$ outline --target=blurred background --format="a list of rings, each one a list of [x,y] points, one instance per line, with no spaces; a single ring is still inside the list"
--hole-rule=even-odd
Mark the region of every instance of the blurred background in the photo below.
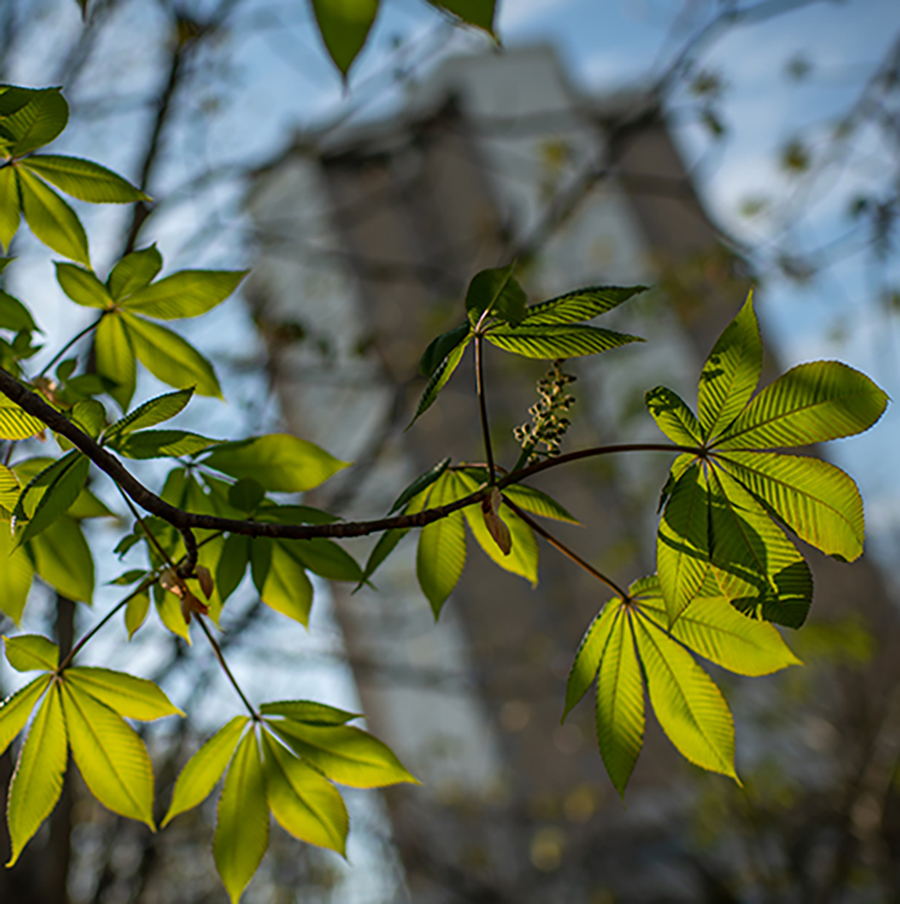
[[[837,357],[863,370],[897,397],[900,270],[896,239],[900,169],[900,13],[894,0],[611,0],[500,0],[496,21],[503,48],[419,0],[386,0],[345,88],[321,45],[309,4],[300,0],[91,0],[84,23],[75,0],[6,0],[0,10],[1,81],[32,86],[63,85],[73,120],[53,150],[98,160],[145,188],[155,202],[123,209],[81,207],[99,275],[126,250],[157,242],[170,270],[187,267],[254,268],[241,295],[183,329],[214,362],[228,402],[197,399],[181,418],[215,437],[290,429],[355,464],[308,498],[346,517],[380,516],[408,481],[446,455],[474,462],[482,455],[470,374],[464,366],[412,432],[404,432],[423,384],[415,365],[429,339],[460,320],[460,299],[474,271],[513,259],[532,300],[591,283],[651,285],[654,289],[608,320],[650,341],[567,366],[577,401],[566,447],[658,437],[643,407],[643,391],[663,382],[687,397],[714,339],[754,285],[769,357],[765,379],[800,361]],[[319,583],[311,631],[276,620],[246,585],[228,602],[222,643],[240,681],[256,699],[307,698],[366,712],[370,729],[393,746],[424,786],[348,795],[352,821],[349,863],[279,834],[243,900],[347,902],[885,902],[900,899],[900,643],[895,566],[900,540],[900,485],[894,465],[900,418],[891,410],[871,433],[821,451],[856,477],[866,501],[869,533],[865,558],[849,567],[807,550],[817,583],[811,622],[786,638],[806,665],[776,678],[738,679],[715,673],[735,712],[740,787],[687,765],[653,725],[623,806],[602,769],[587,700],[560,726],[564,684],[580,636],[607,596],[544,547],[538,588],[490,563],[472,543],[463,579],[436,625],[415,581],[413,538],[407,538],[365,591]],[[224,902],[210,853],[215,798],[156,836],[107,812],[83,792],[73,769],[61,804],[15,868],[0,875],[0,901],[35,902]],[[585,557],[623,583],[652,571],[656,504],[667,461],[637,456],[561,469],[542,482],[583,524],[557,532]],[[127,645],[124,627],[114,624],[86,651],[88,659],[159,680],[191,719],[148,729],[163,809],[179,767],[238,704],[201,643],[192,648],[151,620]],[[36,584],[23,625],[70,642],[121,596],[106,583],[135,562],[109,554],[128,524],[123,514],[87,525],[97,566],[92,610]],[[21,231],[4,287],[30,305],[46,338],[45,359],[89,321],[57,288],[47,251]],[[526,421],[544,367],[497,355],[487,362],[490,405],[501,462],[515,459],[514,427]],[[166,470],[135,462],[142,480],[159,488]],[[117,513],[122,507],[99,478],[92,487]],[[138,401],[164,389],[144,372]],[[21,677],[2,666],[4,693]],[[364,559],[372,542],[356,541],[350,551]]]

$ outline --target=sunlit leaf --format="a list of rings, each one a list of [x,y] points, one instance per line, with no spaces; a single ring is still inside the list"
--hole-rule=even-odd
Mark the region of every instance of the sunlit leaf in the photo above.
[[[34,634],[26,634],[12,637],[4,637],[6,656],[9,663],[16,670],[22,672],[37,670],[47,670],[52,671],[58,668],[59,662],[59,646],[43,636]]]
[[[107,284],[110,293],[115,300],[120,300],[145,287],[154,279],[161,269],[163,264],[163,259],[155,244],[149,247],[126,255],[114,266],[108,277]]]
[[[83,489],[89,470],[90,460],[76,449],[53,463],[29,482],[23,490],[16,508],[16,516],[28,518],[23,531],[17,536],[17,543],[21,545],[34,538],[68,510]]]
[[[109,314],[102,318],[95,334],[95,352],[97,373],[110,379],[116,385],[109,393],[123,411],[127,410],[134,394],[136,382],[136,359],[130,336],[122,317],[117,314]]]
[[[183,430],[145,430],[128,434],[113,447],[123,456],[138,460],[168,457],[176,457],[195,454],[215,444],[219,441]]]
[[[13,440],[19,440],[39,435],[46,429],[45,425],[39,420],[26,412],[19,406],[14,403],[5,396],[0,396],[0,439]]]
[[[20,622],[32,583],[34,574],[33,565],[23,549],[18,548],[5,523],[0,522],[0,586],[0,610],[18,625]]]
[[[186,407],[194,394],[193,388],[189,388],[158,396],[141,405],[133,411],[110,426],[104,435],[104,441],[114,446],[114,441],[133,432],[154,426],[174,417]]]
[[[702,443],[700,426],[694,414],[682,399],[671,390],[660,386],[645,393],[645,400],[648,410],[662,432],[675,443],[680,445],[697,446]]]
[[[362,570],[353,557],[334,541],[323,538],[315,538],[308,540],[291,541],[286,547],[292,555],[296,558],[311,572],[328,580],[358,582],[362,576]]]
[[[535,488],[520,484],[514,484],[503,489],[503,495],[525,511],[544,517],[574,524],[579,524],[578,520],[567,511],[563,506],[546,494]]]
[[[78,521],[67,514],[59,517],[30,542],[36,570],[40,577],[68,599],[91,604],[94,586],[95,572],[92,554]]]
[[[53,155],[32,155],[21,162],[20,166],[28,169],[71,196],[83,201],[95,203],[128,203],[141,200],[150,201],[149,197],[134,187],[119,175],[91,161],[73,157]]]
[[[0,703],[0,755],[4,754],[11,743],[25,726],[35,705],[54,677],[50,674],[43,674],[33,680]]]
[[[172,715],[184,715],[155,683],[125,673],[97,667],[74,667],[66,670],[65,674],[70,686],[80,689],[124,717],[142,721],[149,721]]]
[[[231,295],[249,271],[224,271],[184,270],[135,291],[126,299],[121,302],[121,306],[129,311],[164,320],[196,317],[212,309]]]
[[[502,324],[491,328],[484,337],[498,348],[529,358],[542,359],[567,358],[595,354],[631,343],[645,341],[639,337],[585,325],[533,325],[524,323],[517,327]]]
[[[526,311],[527,296],[513,276],[514,263],[506,267],[483,270],[476,274],[468,285],[465,301],[465,305],[469,320],[474,327],[485,314],[497,317],[503,322],[515,326],[522,322]]]
[[[588,628],[578,648],[567,682],[563,721],[571,710],[582,698],[596,678],[600,663],[612,629],[619,616],[620,609],[617,598],[607,603]]]
[[[57,87],[39,90],[32,90],[28,103],[4,119],[3,126],[16,138],[8,152],[13,157],[20,157],[53,141],[64,129],[68,121],[68,105]]]
[[[414,497],[426,489],[442,476],[449,466],[451,458],[447,457],[419,476],[402,491],[391,507],[388,513],[390,515],[404,507]]]
[[[150,600],[149,593],[144,590],[135,594],[127,603],[124,617],[127,633],[130,641],[138,629],[143,625],[149,610]]]
[[[644,286],[624,287],[602,286],[591,286],[576,290],[528,307],[522,323],[529,325],[570,324],[589,320],[614,308],[646,290]]]
[[[29,309],[17,299],[4,291],[0,290],[0,329],[6,329],[14,332],[25,331],[34,331],[38,329]],[[2,220],[2,213],[0,213],[0,220]]]
[[[417,550],[416,571],[419,584],[437,619],[444,604],[460,578],[466,561],[466,540],[462,511],[455,511],[448,516],[423,527],[420,533]],[[447,504],[466,494],[465,489],[453,472],[445,472],[432,486],[429,497],[429,505],[435,507]]]
[[[18,230],[21,217],[21,212],[18,183],[14,166],[0,167],[0,244],[5,252],[8,251],[11,242]]]
[[[378,0],[311,0],[318,28],[330,57],[345,79],[352,64],[364,45],[378,11]]]
[[[17,171],[24,215],[29,227],[37,238],[53,250],[90,268],[90,260],[87,237],[80,221],[70,206],[57,194],[34,176],[20,169]]]
[[[111,307],[113,302],[106,287],[96,276],[93,272],[77,265],[59,262],[55,262],[56,276],[58,283],[68,297],[79,305],[101,309],[107,309]]]
[[[273,541],[270,546],[271,556],[266,575],[260,591],[263,602],[271,608],[307,626],[313,599],[313,587],[302,565],[289,549],[285,541]]]
[[[313,725],[329,726],[342,725],[351,720],[361,718],[361,714],[348,712],[322,703],[304,700],[293,700],[289,701],[275,701],[262,704],[259,708],[260,713],[267,715],[273,715],[287,717],[295,721]]]

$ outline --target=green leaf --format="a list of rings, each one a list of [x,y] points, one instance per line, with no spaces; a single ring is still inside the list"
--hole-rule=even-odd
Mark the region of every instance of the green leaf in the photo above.
[[[143,721],[150,721],[172,715],[185,715],[183,711],[174,706],[163,691],[154,682],[125,673],[97,667],[74,667],[66,670],[65,675],[70,686],[85,692],[123,717]]]
[[[813,587],[810,572],[802,556],[751,494],[726,473],[718,469],[712,472],[714,480],[710,495],[710,533],[714,540],[711,553],[714,574],[721,591],[737,608],[790,627],[799,627],[805,619],[812,599]]]
[[[126,457],[140,460],[167,457],[174,457],[195,454],[217,444],[217,440],[182,430],[146,430],[129,434],[122,440],[116,443],[114,447],[119,453]]]
[[[820,459],[770,453],[733,453],[715,456],[718,464],[768,507],[801,538],[826,554],[838,556],[847,561],[855,561],[862,553],[865,533],[863,503],[855,482],[840,469]]]
[[[440,392],[450,379],[460,363],[471,339],[467,337],[448,353],[433,371],[420,398],[418,405],[410,426],[435,402]]]
[[[256,871],[267,849],[269,840],[269,814],[264,777],[255,732],[250,730],[238,746],[230,765],[219,802],[217,822],[213,845],[213,851],[217,869],[233,904],[237,903],[244,889]]]
[[[676,444],[694,446],[700,445],[703,441],[699,424],[694,414],[682,399],[674,392],[664,387],[660,386],[645,393],[645,402],[650,413],[663,433]]]
[[[430,0],[434,5],[447,11],[465,23],[482,29],[493,36],[494,32],[494,20],[496,4],[495,0]]]
[[[362,570],[354,558],[335,542],[324,538],[313,538],[315,539],[291,541],[284,546],[306,569],[319,576],[332,581],[345,581],[358,582],[362,577]]]
[[[484,337],[498,348],[529,358],[544,359],[568,358],[599,353],[634,342],[645,341],[639,337],[599,328],[579,325],[536,325],[524,324],[517,327],[502,325],[490,328]]]
[[[74,157],[51,155],[33,155],[21,162],[20,166],[24,167],[56,186],[67,194],[80,200],[93,203],[128,203],[142,200],[147,201],[152,200],[117,174],[94,162]]]
[[[470,505],[461,510],[474,537],[485,553],[500,567],[524,578],[534,586],[537,584],[539,555],[538,548],[533,532],[521,519],[505,506],[501,506],[498,515],[510,531],[512,545],[510,554],[505,556],[499,548],[485,525],[482,511],[480,505]],[[475,491],[481,484],[470,475],[463,472],[456,475],[462,482],[464,490],[458,493],[459,497]]]
[[[220,596],[223,601],[227,600],[238,586],[243,578],[250,560],[250,538],[242,535],[232,534],[225,539],[223,549],[216,570],[216,586]]]
[[[303,700],[293,700],[291,701],[276,701],[262,704],[258,709],[261,714],[287,717],[295,721],[313,725],[326,726],[342,725],[353,719],[362,718],[362,714],[348,712],[328,705],[316,702]]]
[[[409,529],[393,529],[384,532],[378,539],[368,558],[361,579],[354,592],[367,583],[378,568],[383,563],[409,531]]]
[[[112,424],[104,434],[104,442],[112,444],[114,440],[139,430],[151,427],[175,417],[189,404],[194,392],[192,388],[164,394],[156,397],[143,404],[129,414]]]
[[[420,533],[417,550],[416,571],[419,584],[437,620],[444,604],[458,582],[466,562],[466,540],[462,511],[455,511],[448,516],[423,527]],[[453,472],[446,472],[433,484],[429,498],[429,505],[435,507],[445,505],[465,495],[465,488]]]
[[[242,512],[251,513],[256,510],[265,497],[265,488],[253,477],[243,477],[228,489],[228,502],[235,508]]]
[[[37,327],[28,308],[17,299],[4,291],[0,290],[0,329],[6,329],[14,332],[25,331],[36,331]]]
[[[475,326],[484,314],[495,316],[505,323],[515,326],[522,322],[526,312],[527,295],[512,275],[515,265],[511,263],[508,267],[482,270],[474,276],[468,287],[465,302],[470,323]]]
[[[882,415],[887,405],[888,396],[865,375],[841,363],[832,361],[819,361],[794,367],[760,392],[724,433],[714,439],[714,447],[724,450],[757,450],[767,447],[786,447],[806,445],[861,433],[873,425]]]
[[[423,474],[418,477],[404,489],[388,511],[389,516],[400,510],[416,496],[434,483],[446,471],[450,464],[452,458],[448,457],[433,466]]]
[[[300,756],[333,781],[356,788],[383,787],[400,783],[418,783],[416,779],[404,768],[395,755],[385,744],[358,728],[347,726],[321,726],[284,719],[275,720],[267,719],[267,724]]]
[[[618,597],[607,603],[590,624],[579,646],[567,681],[565,706],[562,721],[582,698],[596,678],[600,663],[602,657],[614,625],[619,617],[620,607]]]
[[[192,387],[200,395],[222,398],[221,388],[212,366],[194,347],[172,331],[139,317],[123,312],[121,316],[127,325],[131,342],[137,357],[159,381],[176,388]]]
[[[52,675],[44,674],[39,676],[1,702],[0,707],[0,755],[4,754],[11,743],[25,726],[34,707],[52,680]]]
[[[261,483],[267,491],[280,492],[304,492],[320,485],[350,463],[337,460],[317,445],[287,434],[271,434],[261,437],[221,444],[203,461],[204,465],[236,478],[253,477]]]
[[[0,586],[0,610],[18,625],[20,622],[32,583],[34,572],[34,568],[25,551],[17,547],[14,539],[4,524],[0,522]]]
[[[136,632],[143,624],[149,611],[150,599],[149,595],[146,591],[142,591],[135,594],[127,603],[124,617],[125,625],[128,635],[130,641]]]
[[[659,523],[657,547],[657,564],[663,596],[665,600],[670,624],[674,624],[676,620],[697,595],[709,569],[709,494],[707,480],[699,466],[695,464],[683,473],[673,488]]]
[[[0,244],[5,252],[8,251],[11,242],[18,230],[21,216],[19,187],[15,167],[8,166],[0,168]]]
[[[3,395],[0,399],[0,439],[13,440],[19,440],[39,435],[47,428],[42,422],[25,411]]]
[[[70,420],[80,429],[93,439],[97,439],[108,423],[105,407],[96,399],[84,399],[75,403],[69,413]]]
[[[10,511],[14,508],[21,492],[21,488],[17,477],[14,471],[4,465],[0,465],[0,507]]]
[[[4,637],[6,656],[11,666],[18,671],[23,672],[37,670],[55,671],[59,664],[59,646],[41,635],[25,634],[10,638]]]
[[[349,818],[343,801],[337,789],[318,772],[291,754],[264,729],[262,733],[265,762],[264,769],[268,803],[276,820],[285,830],[298,839],[334,850],[344,856],[349,824]]]
[[[38,710],[20,754],[10,786],[7,816],[11,846],[11,854],[7,868],[15,863],[26,845],[53,810],[61,794],[67,762],[66,724],[63,717],[58,688],[53,686]]]
[[[36,537],[31,540],[31,549],[37,573],[51,586],[68,599],[91,605],[95,578],[94,560],[78,521],[67,514],[57,518]]]
[[[271,608],[307,626],[313,599],[313,587],[302,565],[282,541],[273,541],[271,545],[271,560],[259,593],[263,602]]]
[[[108,289],[113,298],[117,301],[125,298],[150,284],[162,268],[163,259],[155,244],[147,248],[133,252],[122,258],[114,267],[110,273],[107,282]]]
[[[117,314],[108,314],[101,319],[95,334],[95,352],[97,372],[117,385],[108,392],[124,412],[127,410],[134,394],[136,382],[136,359],[129,332],[121,315]]]
[[[738,781],[734,768],[734,729],[730,711],[718,688],[684,648],[668,637],[662,629],[646,618],[638,617],[632,620],[639,654],[646,674],[650,700],[659,723],[673,744],[686,759],[702,768],[729,776]]]
[[[123,309],[158,319],[166,320],[195,317],[205,313],[215,307],[231,295],[249,271],[222,271],[186,270],[174,274],[136,291],[120,303]]]
[[[151,830],[155,829],[152,812],[154,789],[154,780],[150,760],[143,742],[134,730],[115,711],[65,680],[62,685],[64,713],[73,757],[86,784],[91,792],[102,804],[115,813],[145,823]]]
[[[233,718],[211,737],[204,744],[183,767],[175,783],[171,804],[161,824],[162,829],[176,816],[200,804],[210,794],[222,775],[249,720],[247,716],[238,716]]]
[[[352,64],[362,49],[376,17],[378,9],[378,0],[312,0],[312,4],[321,37],[331,58],[345,79]]]
[[[48,247],[68,258],[90,267],[90,260],[87,237],[80,221],[74,211],[60,196],[31,174],[19,168],[17,172],[25,219],[35,236]]]
[[[522,323],[529,325],[568,324],[589,320],[610,310],[627,301],[634,296],[647,290],[645,286],[623,287],[601,286],[591,286],[576,290],[528,307]]]
[[[708,439],[720,433],[732,423],[749,401],[758,383],[762,367],[762,343],[758,324],[753,306],[752,290],[741,310],[716,342],[701,372],[698,393],[698,410],[703,439]]]
[[[544,517],[574,524],[581,523],[560,504],[543,492],[532,487],[520,484],[507,486],[503,490],[503,495],[525,511]]]
[[[56,276],[59,285],[70,299],[80,305],[104,310],[112,307],[113,301],[106,287],[96,276],[93,272],[73,264],[55,262]]]
[[[428,345],[419,362],[419,373],[425,377],[430,377],[448,354],[462,342],[468,338],[471,326],[466,322],[460,326],[438,336]]]
[[[604,764],[612,782],[622,797],[643,745],[645,717],[644,706],[644,688],[640,664],[635,649],[633,617],[630,611],[620,605],[621,613],[612,626],[600,663],[596,699],[596,727],[599,747]]]
[[[28,103],[3,120],[4,127],[14,136],[15,140],[7,152],[10,156],[17,158],[51,142],[64,130],[68,121],[68,105],[62,96],[59,87],[33,91]]]
[[[27,484],[23,490],[16,508],[16,517],[28,519],[24,529],[17,537],[17,543],[21,545],[34,538],[68,510],[83,489],[89,470],[90,460],[77,450],[73,450],[43,470]],[[45,490],[37,500],[35,506],[35,498],[39,489]]]
[[[707,596],[705,588],[670,629],[671,636],[699,655],[730,671],[747,676],[760,676],[770,674],[792,665],[801,664],[772,625],[765,622],[749,618],[735,610],[722,595]],[[640,592],[631,589],[637,610],[665,630],[668,623],[668,617],[658,584],[658,580],[654,578],[644,584]]]

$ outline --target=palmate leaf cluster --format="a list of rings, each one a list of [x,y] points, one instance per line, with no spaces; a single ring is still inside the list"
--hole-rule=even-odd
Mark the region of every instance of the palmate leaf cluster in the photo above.
[[[225,441],[168,424],[198,395],[222,397],[213,364],[164,323],[205,315],[234,294],[246,271],[186,270],[161,276],[164,260],[155,245],[129,252],[101,277],[92,267],[86,235],[74,208],[58,193],[88,203],[148,203],[145,193],[94,162],[42,152],[65,128],[69,110],[60,90],[0,87],[0,241],[7,250],[23,219],[36,238],[57,254],[56,278],[67,299],[97,314],[84,333],[94,354],[65,356],[77,336],[38,374],[28,372],[42,332],[26,304],[0,290],[0,368],[53,413],[54,418],[7,390],[0,397],[0,438],[10,443],[0,482],[0,610],[18,625],[35,577],[72,600],[92,603],[95,565],[81,526],[86,519],[115,516],[87,486],[103,455],[118,461],[170,460],[153,512],[120,485],[133,517],[114,551],[130,566],[111,583],[129,590],[98,627],[120,612],[129,638],[143,627],[152,605],[165,628],[190,643],[198,622],[221,658],[213,633],[229,600],[247,578],[263,603],[279,614],[308,625],[317,578],[371,586],[378,569],[410,530],[418,530],[416,576],[436,618],[460,581],[472,540],[497,566],[535,585],[541,535],[610,586],[612,582],[554,538],[535,518],[577,523],[575,517],[541,490],[521,482],[567,460],[554,433],[551,451],[533,455],[534,441],[508,471],[492,460],[480,360],[486,348],[548,362],[618,349],[640,339],[591,322],[643,292],[645,287],[590,286],[530,305],[512,265],[476,273],[464,298],[464,321],[429,344],[419,364],[426,383],[413,421],[433,405],[473,345],[487,465],[442,461],[408,485],[383,520],[352,525],[336,515],[282,496],[315,489],[348,465],[312,443],[280,433]],[[592,622],[575,658],[566,693],[566,714],[595,682],[599,750],[615,787],[623,794],[642,747],[646,699],[677,749],[692,763],[735,778],[733,722],[727,703],[697,658],[742,675],[763,676],[798,662],[773,624],[800,627],[812,602],[811,572],[789,535],[847,562],[860,557],[864,538],[863,504],[852,478],[821,459],[786,451],[866,430],[882,415],[888,399],[867,377],[835,361],[799,365],[757,393],[763,348],[750,299],[714,347],[701,373],[696,415],[673,391],[660,387],[647,394],[648,410],[672,444],[644,447],[671,451],[675,459],[661,498],[656,573],[618,591]],[[271,817],[298,839],[344,853],[350,821],[337,785],[366,788],[416,781],[384,744],[349,723],[357,715],[304,699],[251,705],[222,661],[249,715],[233,717],[184,765],[162,826],[204,800],[222,783],[212,852],[231,901],[238,901],[267,849]],[[181,714],[155,684],[123,673],[74,664],[90,630],[62,662],[56,644],[35,634],[6,638],[5,657],[14,670],[42,673],[0,705],[0,753],[24,732],[7,807],[14,862],[59,799],[70,753],[92,795],[112,811],[154,827],[154,775],[146,746],[127,720],[146,721]],[[327,49],[344,77],[365,42],[377,14],[379,0],[314,0],[313,9]],[[445,13],[493,35],[493,0],[434,0]],[[338,527],[380,535],[364,568],[325,531]],[[172,389],[133,408],[139,364]],[[33,437],[55,440],[50,455],[27,455],[15,444]],[[171,516],[172,510],[206,520],[186,531]],[[578,458],[639,447],[607,447],[575,453]],[[558,362],[549,382],[564,386]]]

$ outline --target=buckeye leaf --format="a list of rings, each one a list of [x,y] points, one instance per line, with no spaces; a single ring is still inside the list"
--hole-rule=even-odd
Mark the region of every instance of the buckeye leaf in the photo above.
[[[451,458],[447,457],[418,477],[405,488],[393,504],[388,513],[390,515],[401,509],[415,497],[434,483],[446,471],[450,464]]]
[[[149,721],[172,715],[185,715],[180,709],[174,706],[163,691],[153,682],[125,673],[98,667],[75,667],[65,670],[66,679],[72,687],[82,690],[124,717],[141,721]]]
[[[227,600],[238,586],[243,578],[250,560],[250,537],[236,534],[230,534],[224,541],[223,549],[216,568],[216,587],[220,596],[223,601]]]
[[[29,542],[37,573],[51,586],[68,599],[91,605],[95,578],[94,562],[90,548],[77,521],[67,513],[59,517]]]
[[[212,309],[231,295],[249,271],[224,271],[186,270],[174,274],[135,291],[120,303],[123,309],[158,319],[166,320],[196,317]]]
[[[0,290],[0,329],[6,329],[14,332],[25,331],[38,331],[37,326],[28,308],[17,299],[4,291]]]
[[[512,275],[515,265],[511,263],[508,267],[482,270],[474,276],[468,287],[465,301],[465,305],[470,323],[475,326],[484,315],[497,317],[501,321],[516,327],[525,317],[527,298],[524,291]]]
[[[170,806],[161,824],[162,829],[176,816],[200,804],[210,794],[222,775],[249,720],[247,716],[237,716],[232,719],[207,740],[183,767],[176,781]]]
[[[233,904],[237,903],[244,889],[255,873],[267,849],[269,840],[269,814],[264,777],[255,732],[250,730],[238,746],[230,765],[219,802],[213,848],[217,870]]]
[[[18,178],[24,215],[29,227],[38,239],[53,250],[90,268],[90,260],[87,237],[80,221],[70,206],[56,193],[33,175],[18,168]]]
[[[146,430],[130,433],[115,445],[116,450],[124,456],[133,459],[146,459],[192,455],[202,451],[217,443],[217,440],[182,430]]]
[[[149,611],[150,599],[149,595],[146,590],[135,593],[129,600],[126,606],[124,617],[125,626],[128,633],[128,639],[131,640],[136,632],[143,624]]]
[[[43,422],[29,414],[5,396],[0,396],[0,439],[13,440],[25,439],[42,433],[46,428]]]
[[[409,528],[401,529],[395,528],[382,533],[369,555],[359,583],[354,592],[367,583],[378,568],[385,561],[408,532]]]
[[[435,402],[440,392],[452,376],[459,365],[471,338],[467,333],[465,338],[449,352],[433,370],[420,399],[410,426]]]
[[[0,246],[7,252],[11,242],[18,230],[21,217],[21,209],[18,182],[15,168],[10,166],[0,168]]]
[[[315,539],[292,541],[284,547],[311,572],[328,580],[358,582],[362,576],[362,570],[353,557],[334,541],[323,538],[313,538]]]
[[[109,393],[123,411],[127,410],[134,394],[136,383],[136,358],[130,335],[122,316],[118,314],[108,314],[101,319],[95,334],[95,352],[97,372],[115,384]]]
[[[28,483],[23,490],[16,507],[16,516],[28,518],[24,529],[18,537],[17,541],[20,546],[36,536],[67,511],[81,492],[88,476],[90,460],[77,450],[72,450],[42,471]],[[43,492],[35,505],[34,498],[42,488]]]
[[[682,399],[675,392],[659,385],[645,394],[645,401],[648,409],[660,430],[673,442],[680,445],[696,446],[702,443],[702,433],[698,422],[694,414]]]
[[[528,307],[522,323],[529,325],[570,324],[589,320],[610,310],[627,301],[634,296],[647,290],[644,286],[625,287],[591,286],[576,290]]]
[[[0,703],[0,756],[4,753],[15,738],[25,726],[35,705],[52,680],[52,675],[43,673]]]
[[[563,506],[546,494],[541,491],[529,486],[517,484],[503,488],[503,495],[525,511],[544,517],[574,524],[580,524]]]
[[[23,672],[35,670],[44,670],[53,671],[57,669],[59,664],[59,646],[41,635],[27,634],[13,637],[4,637],[6,656],[11,666],[18,671]]]
[[[27,103],[3,119],[3,127],[14,136],[14,141],[5,153],[15,158],[20,157],[53,141],[64,129],[67,123],[69,114],[68,106],[58,87],[32,91]]]
[[[115,813],[145,823],[151,830],[155,829],[152,814],[154,780],[150,760],[143,742],[134,730],[113,710],[76,686],[64,680],[63,685],[63,706],[73,757],[86,784],[91,792],[102,804]]]
[[[313,599],[313,587],[302,565],[282,541],[273,541],[271,545],[271,558],[259,591],[262,601],[274,610],[307,626]],[[258,576],[254,568],[254,580]]]
[[[74,157],[54,155],[31,155],[19,165],[36,174],[71,196],[83,201],[94,203],[126,203],[151,200],[148,196],[133,186],[120,176],[106,168],[90,161]]]
[[[345,854],[346,839],[349,829],[349,817],[340,794],[335,787],[316,770],[293,755],[264,729],[262,733],[264,756],[264,770],[268,804],[275,818],[284,829],[296,838]]]
[[[600,663],[612,629],[620,614],[619,598],[614,598],[607,603],[594,619],[585,633],[577,651],[567,681],[563,722],[571,710],[582,698],[596,678]]]
[[[342,725],[351,720],[361,718],[362,714],[348,712],[328,705],[316,702],[303,700],[293,700],[291,701],[275,701],[263,704],[258,708],[261,714],[287,717],[295,721],[314,725],[327,726]]]
[[[634,342],[645,341],[639,337],[604,329],[583,325],[533,325],[525,323],[519,326],[510,326],[503,324],[489,328],[484,337],[494,345],[506,351],[529,358],[544,359],[569,358],[599,353]]]
[[[428,345],[419,362],[419,373],[425,377],[430,377],[448,354],[469,336],[470,326],[468,322],[456,328],[438,336]]]
[[[115,264],[109,275],[107,281],[107,286],[112,297],[117,301],[127,297],[150,284],[162,268],[163,259],[155,244],[147,248],[129,253]]]
[[[416,571],[419,584],[428,601],[437,620],[444,603],[460,579],[466,560],[466,540],[462,511],[456,511],[446,517],[425,526],[421,529],[417,550]],[[466,494],[454,474],[446,472],[434,483],[429,496],[429,506],[442,506]]]
[[[71,300],[82,306],[104,309],[112,308],[113,301],[106,287],[91,270],[72,264],[55,262],[56,274],[57,281],[64,292]]]
[[[34,576],[34,566],[24,550],[17,547],[15,541],[4,524],[0,522],[0,576],[0,610],[18,625],[20,622]]]
[[[13,866],[23,849],[55,807],[62,791],[63,779],[67,764],[67,748],[66,725],[63,715],[58,687],[53,685],[39,708],[20,753],[13,778],[10,784],[7,817],[11,846],[11,855],[7,867]]]
[[[435,5],[447,11],[465,23],[479,28],[494,36],[494,19],[496,7],[496,0],[429,0]]]
[[[345,79],[352,64],[363,47],[378,12],[378,0],[312,0],[312,5],[319,31],[329,55]]]

